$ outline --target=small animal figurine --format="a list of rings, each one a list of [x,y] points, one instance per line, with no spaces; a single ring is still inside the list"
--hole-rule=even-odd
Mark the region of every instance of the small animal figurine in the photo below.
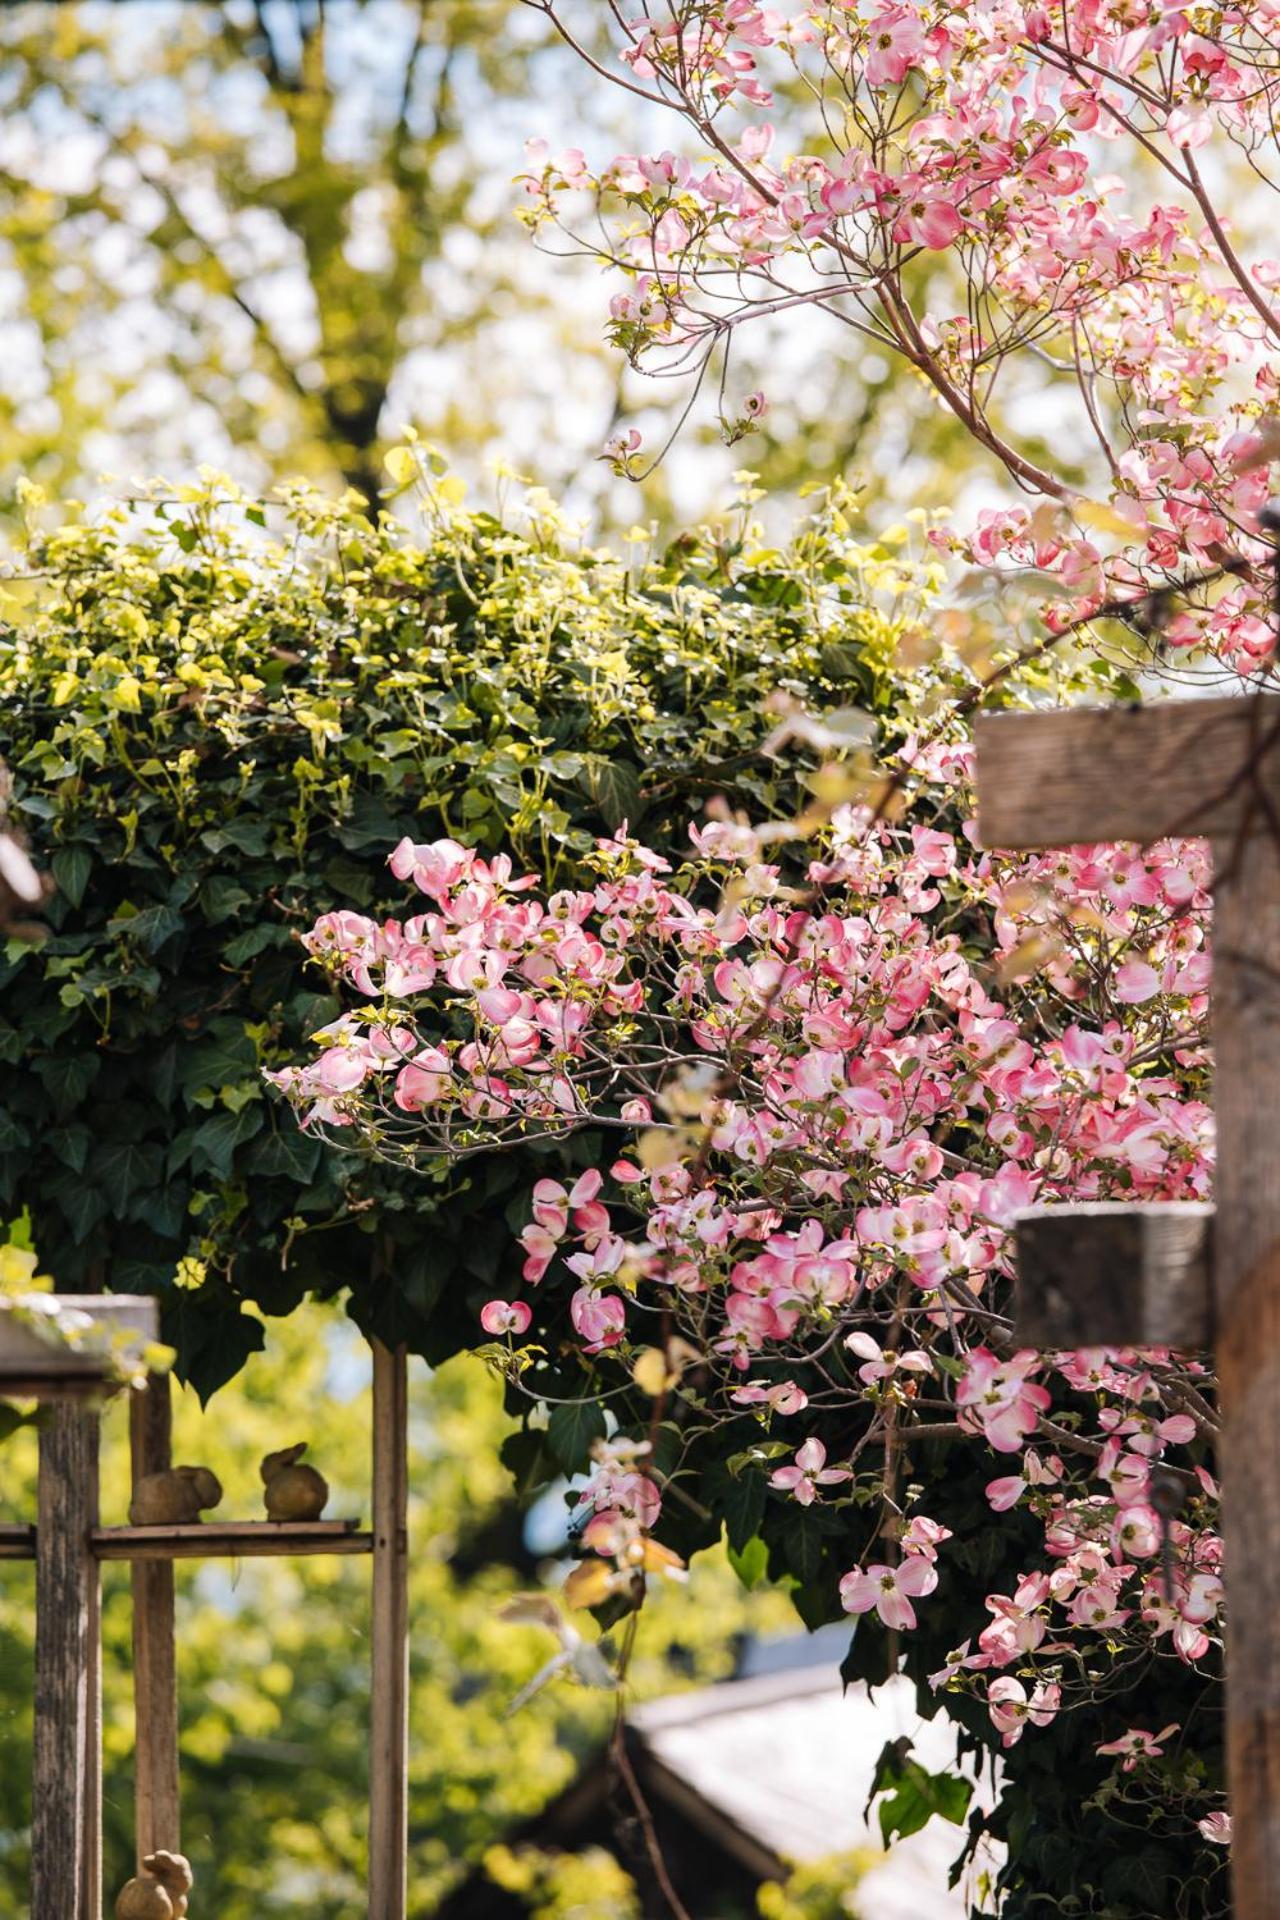
[[[135,1484],[129,1510],[129,1523],[136,1526],[193,1524],[199,1520],[201,1511],[215,1506],[222,1500],[223,1490],[218,1478],[206,1467],[180,1466],[175,1468],[144,1476]]]
[[[274,1521],[311,1521],[320,1519],[329,1496],[328,1483],[313,1466],[297,1464],[307,1447],[305,1441],[267,1455],[262,1461],[260,1469],[265,1488],[265,1504],[268,1518]]]
[[[193,1875],[186,1857],[163,1849],[144,1857],[142,1873],[126,1883],[115,1903],[116,1920],[182,1920],[188,1911],[188,1895],[193,1884]]]

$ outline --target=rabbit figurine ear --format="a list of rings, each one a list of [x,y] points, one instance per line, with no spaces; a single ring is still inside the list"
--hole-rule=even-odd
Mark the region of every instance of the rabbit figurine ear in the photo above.
[[[268,1484],[273,1477],[299,1460],[308,1447],[305,1441],[269,1454],[261,1462],[260,1473],[264,1484]]]
[[[189,1893],[194,1883],[194,1876],[186,1856],[166,1850],[159,1850],[145,1857],[143,1866],[154,1875],[171,1895]]]

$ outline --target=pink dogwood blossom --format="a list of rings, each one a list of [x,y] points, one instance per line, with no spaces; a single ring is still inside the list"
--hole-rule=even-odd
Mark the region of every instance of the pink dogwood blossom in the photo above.
[[[480,1319],[484,1329],[494,1335],[513,1334],[518,1336],[524,1334],[532,1324],[532,1312],[526,1303],[495,1300],[488,1302],[481,1312]]]
[[[1178,1723],[1172,1723],[1155,1734],[1133,1727],[1114,1741],[1098,1745],[1094,1750],[1101,1756],[1122,1756],[1121,1767],[1122,1772],[1130,1772],[1146,1761],[1159,1757],[1164,1752],[1164,1744],[1178,1729]]]
[[[820,1488],[848,1482],[852,1477],[848,1470],[826,1467],[827,1450],[819,1439],[811,1438],[802,1444],[795,1454],[793,1464],[775,1469],[770,1477],[770,1485],[780,1491],[789,1492],[800,1505],[807,1506],[820,1497]]]
[[[938,1584],[938,1572],[931,1558],[917,1554],[906,1557],[894,1568],[880,1563],[852,1570],[840,1580],[841,1604],[847,1613],[860,1614],[874,1609],[887,1628],[912,1629],[918,1624],[911,1600],[932,1593]]]

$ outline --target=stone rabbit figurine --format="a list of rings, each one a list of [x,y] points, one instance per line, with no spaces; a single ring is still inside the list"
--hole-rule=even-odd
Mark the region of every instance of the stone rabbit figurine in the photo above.
[[[298,1463],[307,1446],[305,1441],[267,1455],[262,1461],[260,1470],[265,1489],[265,1505],[268,1518],[274,1521],[314,1521],[321,1517],[329,1496],[328,1483],[313,1466]]]
[[[198,1521],[202,1510],[216,1506],[222,1500],[223,1490],[218,1478],[206,1467],[180,1466],[144,1476],[135,1484],[129,1510],[129,1523],[136,1526],[192,1524]]]
[[[187,1859],[180,1854],[160,1850],[145,1857],[142,1873],[126,1883],[115,1903],[116,1920],[182,1920],[188,1911],[188,1895],[193,1884],[193,1876]]]

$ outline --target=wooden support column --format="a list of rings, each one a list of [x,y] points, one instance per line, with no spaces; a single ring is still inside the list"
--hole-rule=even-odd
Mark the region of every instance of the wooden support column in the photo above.
[[[1195,1202],[1148,1203],[1095,1202],[1043,1205],[1021,1210],[1016,1219],[1016,1339],[1019,1346],[1073,1350],[1089,1346],[1144,1347],[1170,1346],[1189,1352],[1207,1349],[1213,1342],[1212,1277],[1213,1206]]]
[[[1212,701],[1170,701],[1150,707],[985,717],[976,729],[982,838],[987,847],[1028,848],[1202,834],[1211,839],[1215,869],[1212,998],[1217,1156],[1212,1261],[1212,1326],[1218,1371],[1221,1435],[1218,1446],[1227,1595],[1227,1740],[1234,1920],[1275,1920],[1280,1914],[1280,1636],[1276,1624],[1280,1577],[1280,1138],[1280,701],[1274,694]],[[1158,1269],[1183,1260],[1188,1219],[1173,1228],[1143,1229],[1144,1264],[1137,1276],[1142,1321],[1154,1344],[1177,1344],[1174,1328],[1157,1326],[1149,1284]],[[1061,1299],[1070,1261],[1059,1238],[1050,1292]],[[1091,1315],[1089,1344],[1107,1342],[1101,1320]]]
[[[180,1853],[179,1759],[174,1610],[174,1574],[171,1560],[135,1560],[131,1570],[133,1609],[133,1676],[135,1719],[135,1826],[137,1865],[158,1848]],[[145,1388],[130,1397],[130,1437],[133,1482],[171,1466],[171,1402],[168,1376],[152,1375]]]
[[[31,1920],[101,1920],[101,1701],[99,1573],[91,1542],[98,1518],[99,1414],[97,1408],[63,1401],[46,1408],[40,1436],[36,1570],[35,1699]]]
[[[1280,1167],[1280,847],[1268,833],[1247,839],[1234,853],[1218,846],[1219,878],[1215,889],[1213,1021],[1217,1161],[1213,1279],[1222,1432],[1219,1446],[1225,1571],[1228,1587],[1227,1730],[1229,1801],[1233,1817],[1232,1871],[1238,1920],[1280,1915],[1280,1634],[1277,1630],[1277,1597],[1280,1593]]]
[[[373,1561],[371,1679],[369,1871],[369,1920],[405,1920],[407,1897],[408,1641],[407,1574],[407,1374],[405,1349],[392,1351],[374,1340],[372,1501]]]

